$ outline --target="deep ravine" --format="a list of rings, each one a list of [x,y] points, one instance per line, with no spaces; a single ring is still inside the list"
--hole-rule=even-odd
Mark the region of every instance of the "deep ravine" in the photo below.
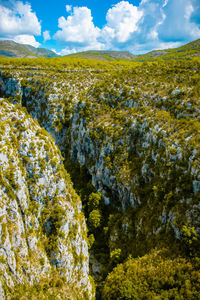
[[[199,165],[199,111],[198,102],[191,90],[191,83],[185,86],[181,85],[177,78],[176,65],[167,65],[157,70],[151,64],[147,70],[144,64],[140,70],[129,70],[110,73],[88,72],[86,77],[83,72],[69,72],[61,74],[52,71],[24,69],[2,71],[0,78],[0,92],[7,104],[20,110],[26,108],[33,121],[40,124],[43,141],[50,139],[55,142],[62,153],[44,155],[39,159],[40,167],[45,172],[47,157],[51,155],[54,164],[62,166],[62,171],[58,174],[63,178],[66,169],[71,177],[68,181],[72,198],[79,199],[71,185],[71,178],[74,187],[82,202],[84,218],[80,212],[81,208],[80,200],[69,201],[74,209],[68,207],[68,202],[62,205],[63,189],[58,200],[54,200],[50,190],[45,194],[42,187],[36,192],[43,195],[36,210],[43,227],[40,233],[46,235],[46,244],[57,242],[57,236],[63,237],[62,229],[67,230],[69,219],[74,229],[69,234],[73,265],[68,262],[69,255],[60,241],[53,249],[44,249],[51,269],[52,262],[70,283],[73,276],[68,269],[75,271],[74,284],[83,282],[86,292],[92,297],[89,275],[89,255],[86,248],[89,247],[90,259],[90,273],[97,283],[97,295],[111,293],[108,283],[112,276],[114,267],[127,261],[128,257],[144,256],[153,249],[170,248],[168,255],[185,256],[196,255],[197,235],[199,231],[199,210],[200,188]],[[26,155],[30,178],[44,183],[50,175],[42,176],[38,174],[37,166],[30,167],[30,156]],[[182,71],[182,76],[194,71],[190,66]],[[32,184],[27,190],[35,195]],[[188,231],[194,240],[188,243]],[[104,286],[104,281],[109,272],[111,275]],[[175,83],[169,82],[169,71]],[[52,152],[47,144],[43,149]],[[87,221],[87,238],[84,217]],[[159,252],[154,255],[159,262]],[[159,79],[161,73],[163,77],[161,83]],[[78,225],[81,220],[83,229]],[[131,267],[136,267],[130,260]],[[72,212],[65,217],[67,211]],[[34,187],[39,184],[32,182]],[[36,148],[34,143],[30,148]],[[45,208],[43,213],[40,206]],[[53,186],[54,179],[50,182]],[[46,198],[51,198],[49,203]],[[65,272],[61,270],[64,266]]]

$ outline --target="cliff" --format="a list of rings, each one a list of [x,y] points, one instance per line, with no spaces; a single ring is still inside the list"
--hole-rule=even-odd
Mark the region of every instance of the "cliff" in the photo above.
[[[32,286],[55,280],[52,286],[58,283],[57,295],[69,296],[76,299],[79,294],[92,298],[92,289],[88,273],[88,252],[85,220],[81,210],[81,202],[74,190],[69,176],[64,168],[61,154],[50,135],[40,127],[36,119],[32,119],[25,109],[6,100],[0,98],[0,131],[0,191],[1,195],[0,216],[0,265],[1,299],[9,299],[15,289],[17,294],[19,285]],[[56,292],[46,289],[46,297]],[[65,289],[62,294],[61,286],[65,285]]]

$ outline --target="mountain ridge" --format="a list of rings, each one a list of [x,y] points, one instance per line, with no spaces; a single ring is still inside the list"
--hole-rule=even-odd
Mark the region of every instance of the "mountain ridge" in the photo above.
[[[196,40],[179,47],[159,50],[153,50],[144,54],[139,55],[135,55],[131,53],[128,51],[97,50],[93,50],[76,53],[67,55],[64,57],[72,57],[90,59],[98,59],[110,61],[111,60],[120,59],[124,59],[140,61],[147,60],[153,60],[158,58],[162,58],[166,59],[173,58],[173,56],[183,57],[200,56],[200,39]]]
[[[173,57],[179,58],[183,58],[200,56],[200,39],[198,39],[196,40],[191,42],[176,48],[172,48],[160,50],[154,50],[149,52],[145,54],[140,55],[136,57],[136,60],[144,60],[155,59],[160,57],[166,59],[173,59]]]
[[[184,58],[195,57],[200,56],[200,39],[196,40],[179,47],[159,50],[153,50],[144,54],[139,55],[135,55],[128,51],[101,50],[92,50],[74,53],[63,56],[63,57],[88,59],[108,61],[119,60],[121,59],[124,60],[147,61],[161,58],[163,59]],[[0,56],[14,58],[32,58],[45,57],[49,58],[54,57],[59,57],[59,55],[52,51],[48,49],[44,48],[36,48],[30,45],[22,44],[9,40],[0,40]]]
[[[57,57],[58,55],[54,52],[48,49],[44,48],[37,48],[27,44],[23,44],[17,43],[11,40],[0,40],[0,56],[18,58],[27,58],[46,57]]]
[[[130,60],[136,58],[134,57],[137,57],[128,51],[122,51],[104,50],[88,50],[90,51],[86,51],[72,54],[67,55],[67,57],[74,57],[92,59],[98,59],[110,61],[109,60],[121,59],[125,59]]]

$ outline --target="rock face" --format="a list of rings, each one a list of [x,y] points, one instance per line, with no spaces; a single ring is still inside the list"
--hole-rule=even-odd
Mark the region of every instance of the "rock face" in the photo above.
[[[199,197],[200,193],[199,160],[200,147],[196,144],[198,121],[189,120],[187,129],[179,134],[179,129],[183,124],[179,121],[172,118],[168,112],[150,111],[148,107],[140,109],[127,108],[119,115],[114,108],[109,112],[109,104],[105,105],[104,100],[99,98],[90,102],[77,104],[73,117],[71,132],[71,157],[87,167],[92,177],[93,183],[104,197],[105,201],[122,207],[124,211],[129,207],[137,208],[137,220],[135,224],[136,230],[141,233],[156,235],[165,228],[173,229],[176,237],[180,238],[181,227],[188,222],[189,226],[194,226],[199,232]],[[129,219],[128,223],[131,227],[133,220]],[[146,218],[147,214],[151,218]]]
[[[0,102],[0,196],[1,200],[0,207],[0,294],[2,299],[9,297],[9,292],[19,284],[26,284],[31,285],[45,278],[49,278],[56,272],[66,280],[66,284],[73,287],[77,294],[86,294],[88,299],[92,298],[92,290],[90,280],[88,276],[88,253],[85,220],[81,212],[81,203],[72,186],[70,178],[64,168],[61,155],[51,136],[39,126],[38,122],[30,117],[26,110],[19,105],[14,105],[1,97]]]
[[[111,253],[116,249],[126,251],[124,244],[127,244],[127,253],[121,253],[125,257],[128,252],[139,256],[154,247],[168,244],[167,236],[172,239],[180,240],[183,234],[182,230],[183,226],[188,226],[199,233],[200,229],[199,218],[200,178],[199,172],[200,166],[199,159],[200,155],[199,130],[199,101],[196,96],[198,92],[194,87],[197,76],[187,85],[194,71],[193,66],[183,67],[181,77],[177,77],[177,67],[163,65],[166,70],[157,69],[157,66],[150,65],[138,71],[132,70],[120,74],[96,75],[85,81],[86,74],[83,78],[70,74],[58,75],[52,74],[48,84],[34,76],[26,71],[10,74],[2,71],[0,83],[1,93],[23,104],[31,115],[50,133],[59,147],[64,152],[68,149],[72,160],[87,168],[97,191],[101,192],[106,204],[116,208],[122,214],[110,217],[107,228],[109,249]],[[47,221],[44,226],[47,233],[52,231]],[[188,80],[181,86],[183,75]],[[87,91],[83,94],[82,88],[86,87]],[[173,85],[171,77],[175,80]]]
[[[41,126],[45,128],[52,136],[56,142],[59,146],[60,150],[64,150],[64,148],[67,142],[66,135],[67,127],[65,123],[65,108],[64,95],[57,91],[56,85],[49,85],[44,82],[36,81],[32,81],[32,77],[35,74],[31,74],[28,79],[23,80],[17,73],[15,77],[10,74],[6,75],[2,71],[0,82],[0,86],[1,94],[7,97],[11,97],[14,103],[22,104],[25,106],[32,117],[37,119]],[[69,100],[67,105],[70,106]]]

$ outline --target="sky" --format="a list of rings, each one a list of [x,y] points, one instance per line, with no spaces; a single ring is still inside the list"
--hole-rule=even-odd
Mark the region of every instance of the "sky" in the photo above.
[[[129,51],[134,54],[142,54],[157,49],[174,48],[200,38],[200,0],[142,0],[124,1],[104,0],[100,1],[90,0],[60,0],[56,1],[42,0],[22,1],[8,0],[0,0],[0,39],[9,39],[20,43],[27,44],[37,47],[42,47],[50,49],[61,55],[90,50],[112,50]]]

